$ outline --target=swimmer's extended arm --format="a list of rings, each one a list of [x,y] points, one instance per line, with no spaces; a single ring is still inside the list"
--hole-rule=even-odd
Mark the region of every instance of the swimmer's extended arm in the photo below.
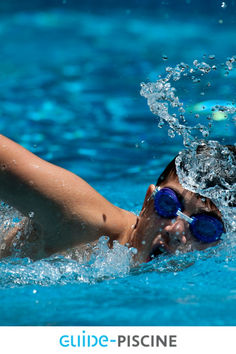
[[[0,134],[0,198],[16,208],[26,216],[31,212],[34,212],[33,221],[41,230],[45,243],[45,248],[48,254],[69,248],[84,242],[90,242],[102,235],[108,235],[114,239],[118,237],[122,230],[126,228],[128,217],[127,212],[114,206],[93,189],[90,185],[74,174],[64,169],[43,160],[16,143],[5,137]]]

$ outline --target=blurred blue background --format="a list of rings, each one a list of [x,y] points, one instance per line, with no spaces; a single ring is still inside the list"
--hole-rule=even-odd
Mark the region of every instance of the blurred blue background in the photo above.
[[[157,79],[158,75],[164,73],[166,66],[173,66],[182,61],[190,63],[195,59],[214,54],[218,63],[233,55],[235,43],[235,2],[210,1],[206,2],[192,1],[120,1],[115,3],[108,1],[55,1],[15,1],[1,2],[0,7],[1,11],[0,96],[1,103],[0,128],[2,133],[16,140],[42,157],[68,168],[86,178],[113,177],[143,170],[141,181],[148,174],[155,178],[164,164],[159,162],[167,152],[165,161],[177,153],[181,145],[181,139],[169,139],[166,132],[157,128],[156,121],[149,111],[145,101],[139,94],[140,82]],[[233,98],[232,87],[220,76],[216,90],[222,89],[214,98],[222,99],[222,90],[229,100]],[[109,160],[111,156],[119,159],[120,165]],[[199,102],[199,97],[195,97],[193,92],[193,103]],[[77,164],[78,158],[84,162],[78,168]]]

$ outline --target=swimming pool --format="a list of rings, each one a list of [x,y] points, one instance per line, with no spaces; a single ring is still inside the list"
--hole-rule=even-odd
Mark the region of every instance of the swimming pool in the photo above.
[[[140,95],[140,82],[155,79],[164,72],[166,66],[214,55],[216,63],[235,53],[234,43],[235,33],[232,18],[235,8],[229,1],[226,8],[213,2],[203,5],[188,1],[178,9],[172,2],[155,4],[152,0],[140,5],[140,1],[130,1],[129,6],[122,3],[116,9],[105,2],[98,10],[94,2],[80,8],[66,3],[56,7],[40,7],[28,10],[5,12],[1,14],[0,32],[2,43],[0,67],[1,133],[15,140],[36,154],[81,176],[103,195],[116,205],[138,213],[148,185],[155,182],[161,171],[183,146],[180,138],[170,139],[166,128],[158,129],[155,117],[150,113],[145,101]],[[130,270],[128,249],[116,245],[113,251],[107,249],[105,242],[101,242],[90,262],[74,260],[59,256],[35,262],[15,257],[0,260],[0,325],[236,325],[236,257],[235,240],[210,250],[160,259]],[[222,75],[218,77],[218,89],[215,99],[234,100],[234,84]],[[214,136],[228,143],[235,143],[235,125],[225,130],[221,121],[215,121]]]

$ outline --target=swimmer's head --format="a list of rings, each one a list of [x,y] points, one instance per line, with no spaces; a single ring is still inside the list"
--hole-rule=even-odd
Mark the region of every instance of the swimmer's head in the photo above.
[[[217,244],[220,241],[217,239],[212,242],[206,242],[198,239],[194,233],[188,220],[197,215],[204,215],[218,221],[214,223],[219,226],[218,231],[222,228],[225,232],[224,223],[221,213],[212,200],[201,195],[184,188],[179,181],[176,168],[176,157],[167,166],[158,179],[156,185],[150,185],[147,191],[143,206],[132,234],[132,245],[136,247],[139,251],[141,261],[146,261],[165,252],[170,253],[174,253],[178,250],[182,252],[187,252],[195,250],[202,250]],[[181,205],[185,218],[179,214],[171,218],[164,217],[158,213],[155,207],[155,195],[158,189],[166,188],[174,192]],[[200,145],[197,149],[197,154],[204,156],[210,153],[208,149]],[[235,179],[230,175],[225,177],[228,183],[234,183]],[[236,150],[234,146],[228,146],[228,148],[235,155]],[[210,179],[209,186],[213,185],[214,181]],[[235,201],[232,200],[230,205],[235,206]],[[200,232],[204,229],[204,226],[199,228]]]

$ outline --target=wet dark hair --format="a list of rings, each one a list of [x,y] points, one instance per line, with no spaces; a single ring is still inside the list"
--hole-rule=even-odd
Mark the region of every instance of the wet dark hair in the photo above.
[[[175,160],[178,155],[166,166],[166,167],[159,177],[157,181],[156,186],[159,186],[171,178],[178,178],[175,164]],[[197,154],[209,154],[209,150],[207,146],[208,145],[199,145],[197,148]],[[236,146],[232,145],[226,145],[226,146],[233,154],[236,159]],[[231,184],[235,183],[236,177],[234,174],[233,178],[227,180],[227,176],[225,176],[225,178],[229,184]],[[236,195],[232,197],[232,201],[230,204],[231,207],[236,207]],[[208,203],[210,207],[215,209],[215,207],[213,203],[209,200],[209,203]]]
[[[156,186],[160,186],[163,182],[165,182],[171,177],[177,177],[176,167],[175,164],[175,160],[178,155],[176,155],[174,159],[169,163],[159,177],[156,183]]]

